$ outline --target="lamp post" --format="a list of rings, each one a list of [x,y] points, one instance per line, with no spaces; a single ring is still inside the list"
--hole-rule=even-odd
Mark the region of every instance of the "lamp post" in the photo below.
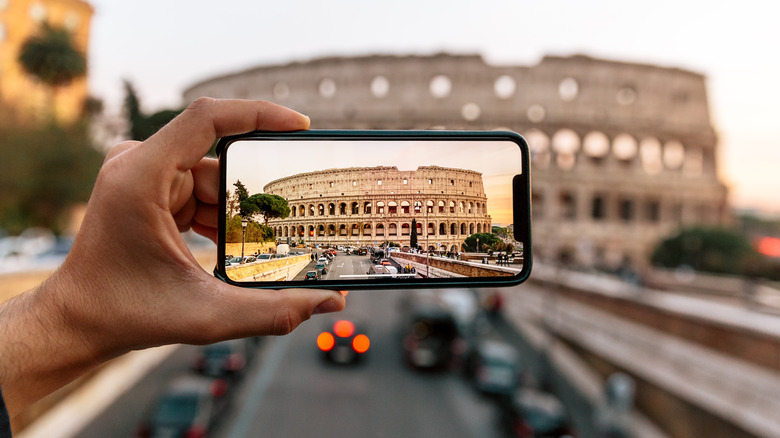
[[[248,219],[244,218],[241,219],[242,231],[242,244],[241,255],[241,259],[240,263],[244,264],[244,252],[245,234],[246,228],[248,224]]]

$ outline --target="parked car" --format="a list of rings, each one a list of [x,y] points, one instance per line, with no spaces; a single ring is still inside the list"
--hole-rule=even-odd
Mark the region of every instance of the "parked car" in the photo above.
[[[304,281],[315,280],[319,280],[320,276],[318,271],[309,271],[305,273]]]
[[[224,377],[235,376],[243,371],[249,359],[249,355],[247,341],[243,339],[235,339],[207,345],[201,347],[200,352],[196,359],[193,367],[197,372],[206,376],[215,377]]]
[[[355,323],[349,320],[342,319],[336,321],[319,334],[317,338],[317,345],[323,354],[325,359],[331,362],[341,364],[353,363],[361,360],[369,349],[370,345],[370,339],[360,327]]]
[[[187,375],[174,380],[167,388],[155,406],[151,414],[145,422],[141,424],[137,432],[138,438],[188,437],[186,438],[205,438],[226,402],[227,383],[223,380],[201,376]]]
[[[519,386],[522,369],[519,355],[515,348],[505,342],[493,340],[487,340],[479,343],[470,356],[468,363],[467,370],[477,389],[486,395],[507,396],[512,395]]]
[[[572,428],[563,404],[554,395],[534,389],[524,388],[515,392],[512,396],[507,398],[500,405],[500,413],[499,417],[503,431],[510,437],[521,438],[572,438],[576,436]]]
[[[430,300],[413,301],[409,303],[406,313],[406,320],[403,324],[404,329],[403,344],[403,352],[405,361],[411,366],[418,369],[448,369],[454,366],[460,355],[464,353],[465,343],[459,334],[455,319],[451,312],[439,303]]]

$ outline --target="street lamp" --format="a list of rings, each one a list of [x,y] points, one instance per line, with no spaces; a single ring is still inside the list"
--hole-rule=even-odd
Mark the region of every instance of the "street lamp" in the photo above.
[[[241,255],[241,259],[240,263],[244,263],[244,250],[245,234],[246,228],[248,224],[248,219],[244,218],[241,219],[242,231],[242,244]]]

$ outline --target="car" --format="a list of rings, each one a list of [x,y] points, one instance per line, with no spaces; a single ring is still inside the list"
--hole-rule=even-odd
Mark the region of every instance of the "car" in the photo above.
[[[408,310],[404,312],[405,318],[403,325],[405,332],[402,343],[405,362],[415,369],[446,370],[455,367],[465,349],[465,342],[461,337],[453,314],[441,304],[431,300],[419,300],[413,299],[408,304]]]
[[[167,387],[153,409],[147,420],[141,424],[137,431],[136,436],[140,438],[175,437],[205,438],[226,403],[227,382],[222,379],[216,379],[202,376],[186,375],[173,380]]]
[[[370,348],[370,340],[364,331],[359,330],[358,325],[352,321],[345,319],[338,319],[330,325],[317,336],[316,342],[325,359],[333,363],[342,364],[354,363],[360,361]]]
[[[329,263],[328,259],[324,257],[321,257],[317,259],[317,263],[320,264],[320,263],[323,264],[327,265]]]
[[[305,273],[304,281],[313,280],[318,280],[320,279],[320,275],[318,271],[309,271]]]
[[[511,397],[505,399],[499,406],[499,417],[501,428],[509,436],[519,438],[571,438],[576,436],[564,407],[560,400],[553,395],[546,392],[530,388],[522,388],[514,393]]]
[[[318,262],[315,267],[315,268],[320,275],[322,276],[326,275],[328,271],[326,266],[324,265],[326,264],[320,263]]]
[[[522,369],[518,352],[514,347],[502,341],[492,340],[480,342],[469,357],[467,371],[479,391],[487,395],[506,396],[512,395],[519,386]]]
[[[230,377],[238,375],[244,370],[249,358],[248,348],[246,340],[242,339],[235,339],[203,346],[195,360],[193,367],[197,372],[203,375],[213,377]]]
[[[273,254],[269,254],[265,253],[267,254],[258,254],[256,257],[257,260],[268,260],[275,259],[277,255]]]

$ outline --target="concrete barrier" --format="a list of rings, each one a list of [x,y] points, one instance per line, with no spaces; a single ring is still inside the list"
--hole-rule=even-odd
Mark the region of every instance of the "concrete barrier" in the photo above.
[[[426,274],[432,278],[451,277],[484,277],[507,276],[515,275],[519,272],[520,268],[497,266],[433,256],[429,257],[425,255],[399,252],[392,252],[390,257],[402,266],[408,263],[412,264],[416,269],[418,274],[425,276]]]
[[[290,281],[308,265],[311,260],[310,255],[299,255],[278,259],[266,260],[226,267],[226,271],[229,277],[235,281]]]

